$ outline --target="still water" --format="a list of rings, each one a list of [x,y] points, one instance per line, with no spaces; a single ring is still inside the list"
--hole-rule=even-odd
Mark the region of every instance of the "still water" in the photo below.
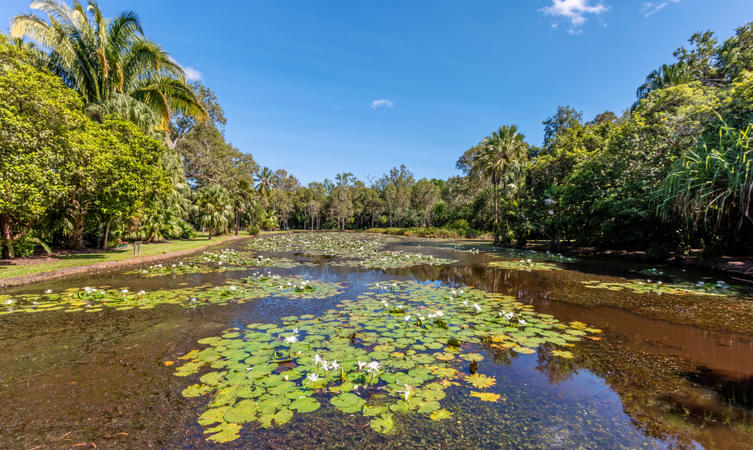
[[[586,339],[572,347],[573,359],[555,358],[541,348],[534,354],[521,354],[481,345],[478,351],[484,356],[478,370],[496,379],[497,402],[481,402],[468,396],[468,391],[450,386],[440,404],[453,413],[452,419],[435,422],[417,414],[400,415],[394,434],[386,435],[372,431],[367,418],[324,408],[309,414],[297,414],[283,426],[265,429],[254,423],[244,425],[239,439],[224,445],[229,448],[569,448],[753,448],[753,297],[743,288],[721,296],[662,294],[587,288],[585,282],[646,282],[641,272],[655,267],[605,258],[562,262],[560,270],[523,270],[494,268],[488,264],[508,254],[469,250],[474,245],[395,238],[388,248],[455,260],[453,264],[370,270],[333,264],[337,258],[307,257],[298,253],[285,255],[307,264],[270,270],[275,274],[301,276],[344,286],[341,293],[324,299],[297,301],[270,295],[241,304],[209,305],[188,309],[172,304],[122,311],[111,308],[93,312],[51,311],[0,315],[0,448],[96,446],[100,448],[191,448],[224,447],[208,441],[197,419],[207,408],[207,397],[185,398],[181,393],[195,379],[174,376],[177,358],[203,346],[196,341],[256,322],[276,322],[285,316],[318,315],[340,307],[342,300],[356,300],[372,283],[407,280],[457,288],[470,287],[511,296],[562,322],[580,321],[604,331],[596,340]],[[36,294],[86,286],[147,291],[221,284],[251,275],[253,268],[215,273],[171,274],[149,278],[123,271],[26,286],[1,292],[7,295]],[[726,281],[717,274],[663,267],[655,278],[670,282]],[[245,241],[234,241],[230,247],[245,251]]]

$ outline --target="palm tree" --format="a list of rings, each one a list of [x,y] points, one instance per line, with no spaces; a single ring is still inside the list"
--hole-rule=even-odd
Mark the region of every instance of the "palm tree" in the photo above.
[[[499,221],[498,188],[506,173],[514,169],[519,159],[526,153],[527,147],[523,135],[519,133],[515,125],[501,127],[483,140],[479,145],[475,147],[471,161],[471,171],[489,178],[493,186],[495,244],[499,243]]]
[[[197,216],[197,221],[199,225],[208,231],[210,240],[212,235],[226,230],[229,222],[228,218],[232,216],[233,212],[232,200],[228,191],[223,187],[219,185],[210,185],[200,188],[197,192],[198,196],[196,202]]]
[[[686,64],[681,63],[669,64],[671,65],[664,64],[659,68],[651,72],[646,78],[645,82],[637,90],[636,95],[638,100],[634,105],[636,108],[639,104],[641,99],[645,98],[653,91],[674,86],[688,82],[693,79],[692,75]]]
[[[735,129],[724,124],[706,133],[694,148],[687,150],[683,156],[676,161],[658,192],[659,205],[658,209],[663,219],[668,221],[676,219],[678,215],[692,225],[704,225],[713,230],[722,225],[734,228],[734,223],[739,229],[746,221],[753,226],[753,122],[744,129]]]
[[[95,0],[90,0],[85,8],[78,0],[71,7],[57,0],[39,0],[32,2],[31,8],[47,14],[47,21],[33,14],[23,14],[12,18],[10,35],[16,39],[29,38],[48,51],[48,67],[70,87],[76,90],[83,98],[91,115],[97,117],[115,113],[138,124],[147,131],[167,131],[172,112],[179,112],[202,118],[206,116],[205,108],[185,81],[183,69],[157,44],[143,36],[143,30],[136,14],[130,11],[123,12],[113,19],[105,19]]]
[[[256,183],[255,189],[259,192],[266,197],[268,197],[270,191],[274,186],[274,180],[275,174],[267,167],[265,167],[255,173],[254,180]]]

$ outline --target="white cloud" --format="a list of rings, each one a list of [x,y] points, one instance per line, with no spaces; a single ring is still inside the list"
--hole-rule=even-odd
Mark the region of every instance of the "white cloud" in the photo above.
[[[185,75],[187,81],[198,81],[202,80],[202,75],[200,71],[191,67],[183,67],[183,68]]]
[[[644,12],[644,17],[648,17],[658,12],[663,9],[667,6],[672,3],[679,3],[681,0],[665,0],[667,1],[655,2],[644,2],[640,12]]]
[[[372,101],[370,107],[374,110],[378,108],[383,107],[391,108],[394,106],[394,102],[392,100],[386,99],[377,99]]]
[[[541,9],[542,12],[548,15],[566,19],[570,22],[570,27],[567,31],[571,34],[577,34],[581,32],[581,26],[587,22],[587,15],[592,15],[597,16],[607,11],[610,8],[602,3],[591,4],[591,0],[552,0],[552,5]],[[553,28],[557,28],[557,24],[553,24]]]

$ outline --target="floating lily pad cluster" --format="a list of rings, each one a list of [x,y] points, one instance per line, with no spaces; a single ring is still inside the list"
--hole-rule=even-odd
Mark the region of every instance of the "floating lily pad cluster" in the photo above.
[[[562,269],[558,265],[546,262],[535,261],[529,258],[528,259],[512,260],[506,260],[494,261],[488,264],[491,267],[509,270],[539,271],[561,270]]]
[[[694,284],[688,283],[668,283],[648,279],[644,281],[612,282],[605,282],[594,280],[586,281],[582,281],[586,288],[599,289],[606,289],[612,291],[617,291],[628,290],[636,294],[647,293],[677,295],[703,295],[714,296],[735,295],[739,294],[734,288],[722,281],[711,283],[700,281]]]
[[[132,292],[126,289],[106,289],[86,287],[82,289],[70,289],[57,293],[50,291],[40,294],[0,295],[0,315],[15,313],[32,313],[61,310],[65,312],[94,312],[101,311],[105,308],[113,308],[117,310],[150,309],[162,304],[173,304],[188,308],[209,304],[225,305],[232,302],[237,303],[272,296],[291,299],[321,299],[341,294],[345,287],[339,283],[330,283],[296,277],[284,277],[267,273],[257,273],[250,277],[239,280],[234,280],[220,286],[201,286],[189,288]]]
[[[526,260],[558,262],[573,262],[577,260],[574,258],[565,256],[559,253],[555,253],[548,251],[543,252],[532,250],[520,250],[508,248],[504,248],[496,252],[498,256],[521,260]]]
[[[319,316],[308,315],[283,317],[280,323],[253,323],[242,329],[229,329],[221,336],[202,339],[203,349],[191,351],[179,358],[185,361],[174,373],[179,376],[195,376],[199,380],[182,391],[185,397],[209,396],[208,409],[198,418],[210,441],[225,442],[237,439],[243,424],[255,423],[263,427],[282,426],[296,414],[335,409],[346,414],[359,414],[369,419],[370,428],[379,433],[392,433],[403,415],[416,414],[435,420],[449,419],[454,414],[440,405],[448,388],[469,390],[469,395],[482,401],[496,402],[502,395],[493,391],[497,379],[484,373],[483,355],[479,351],[485,346],[500,352],[527,354],[542,350],[566,359],[574,356],[567,349],[587,334],[600,332],[581,323],[564,324],[549,315],[535,313],[529,305],[524,305],[509,297],[470,289],[461,290],[410,282],[374,283],[356,301],[344,300],[338,307]]]
[[[328,264],[338,266],[361,267],[371,269],[377,269],[400,268],[418,265],[440,265],[453,263],[454,260],[436,257],[429,255],[399,251],[384,251],[375,253],[367,259],[355,259],[333,261]]]
[[[298,252],[313,256],[333,256],[347,259],[328,262],[328,264],[337,266],[360,267],[371,269],[402,268],[417,265],[426,265],[449,264],[455,260],[440,258],[429,255],[399,251],[387,251],[382,249],[389,239],[380,235],[361,233],[296,233],[265,236],[258,238],[251,243],[250,247],[256,250],[272,252]]]
[[[140,269],[125,272],[125,274],[137,274],[147,278],[169,275],[176,275],[202,273],[207,273],[222,272],[228,269],[227,267],[223,266],[178,262],[180,263],[162,264],[156,264]]]
[[[256,238],[249,245],[251,249],[270,252],[300,252],[309,255],[348,257],[354,258],[361,257],[368,257],[383,247],[390,239],[381,235],[377,235],[362,233],[312,233],[297,233],[268,235]]]
[[[287,258],[269,257],[261,255],[255,255],[249,252],[238,251],[238,250],[227,249],[216,252],[205,252],[196,260],[199,262],[218,265],[220,267],[224,265],[237,266],[261,267],[280,268],[292,268],[298,266],[298,263]]]

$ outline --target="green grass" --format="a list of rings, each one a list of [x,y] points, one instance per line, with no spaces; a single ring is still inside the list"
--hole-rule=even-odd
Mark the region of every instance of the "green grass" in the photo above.
[[[121,261],[137,257],[133,255],[133,246],[127,247],[129,248],[93,251],[89,253],[74,254],[57,257],[52,261],[41,263],[0,265],[0,280],[13,277],[54,271],[59,269],[78,266],[82,266],[104,262]],[[198,249],[223,242],[231,236],[217,236],[208,241],[206,233],[199,233],[196,238],[185,240],[176,240],[150,244],[142,244],[140,256],[147,256],[171,253],[186,250]]]

